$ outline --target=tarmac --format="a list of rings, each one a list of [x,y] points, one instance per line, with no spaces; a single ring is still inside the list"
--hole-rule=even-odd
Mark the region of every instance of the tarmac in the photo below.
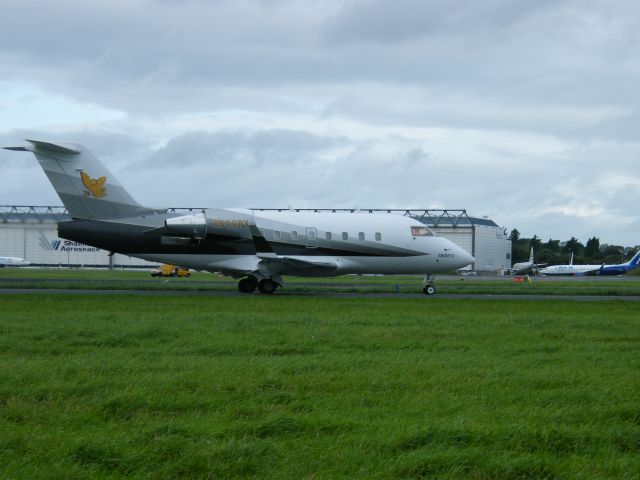
[[[390,298],[401,300],[406,299],[422,299],[426,301],[441,299],[463,299],[501,301],[565,301],[588,302],[615,301],[640,302],[640,296],[568,295],[550,295],[508,294],[499,295],[493,294],[438,294],[430,296],[422,294],[388,293],[347,293],[325,292],[289,292],[281,290],[269,297],[313,297],[336,298],[361,298],[365,299]],[[213,291],[157,290],[74,289],[70,288],[0,288],[0,295],[17,295],[40,294],[63,295],[101,295],[168,296],[229,297],[268,296],[257,293],[247,294],[236,291]]]

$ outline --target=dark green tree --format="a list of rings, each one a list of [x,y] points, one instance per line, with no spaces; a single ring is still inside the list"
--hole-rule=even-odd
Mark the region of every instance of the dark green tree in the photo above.
[[[517,242],[520,238],[520,232],[516,229],[514,227],[510,233],[509,237],[507,238],[513,242]]]
[[[622,263],[624,256],[624,247],[617,245],[607,245],[602,252],[603,260],[607,263],[614,264],[618,263]]]
[[[542,243],[541,239],[536,236],[538,235],[534,235],[530,240],[529,243],[530,247],[533,247],[536,251],[539,250]]]
[[[541,263],[552,264],[556,263],[555,260],[555,254],[551,251],[545,248],[542,249],[536,252],[536,263]]]
[[[560,250],[560,241],[558,240],[552,240],[550,237],[549,241],[544,244],[544,248],[549,251],[554,253],[558,253]]]
[[[600,252],[600,242],[598,238],[594,236],[594,237],[588,239],[585,248],[585,256],[589,259],[598,259],[601,257]]]
[[[575,256],[583,256],[584,252],[584,246],[579,240],[572,236],[571,239],[567,241],[563,249],[564,253],[571,253],[573,252]]]

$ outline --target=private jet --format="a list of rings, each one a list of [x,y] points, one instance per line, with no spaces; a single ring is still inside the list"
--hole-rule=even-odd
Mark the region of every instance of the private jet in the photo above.
[[[10,150],[33,152],[73,220],[58,223],[58,235],[62,238],[75,241],[109,251],[152,261],[223,274],[239,279],[238,290],[248,294],[258,289],[261,293],[270,294],[284,285],[283,275],[314,277],[329,277],[345,274],[425,274],[423,293],[434,295],[433,275],[442,272],[451,272],[473,263],[475,259],[463,249],[447,239],[435,235],[428,227],[413,218],[392,214],[274,211],[259,211],[248,209],[211,208],[186,214],[141,206],[123,187],[101,162],[83,145],[26,140],[27,144],[5,148]]]

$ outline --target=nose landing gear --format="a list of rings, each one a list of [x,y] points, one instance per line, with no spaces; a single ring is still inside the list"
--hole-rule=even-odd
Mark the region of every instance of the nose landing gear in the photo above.
[[[434,278],[432,274],[426,274],[424,280],[425,284],[423,287],[423,293],[430,296],[435,294],[436,292],[436,288],[433,283],[434,282]]]
[[[428,284],[430,285],[425,285],[423,288],[423,293],[427,295],[434,295],[436,292],[436,287],[432,284]]]

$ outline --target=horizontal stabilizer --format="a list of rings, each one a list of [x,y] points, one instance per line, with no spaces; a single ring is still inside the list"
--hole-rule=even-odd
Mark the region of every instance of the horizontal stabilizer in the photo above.
[[[48,142],[33,140],[25,139],[35,147],[42,150],[47,150],[60,153],[74,154],[78,154],[82,153],[78,150],[62,145]]]
[[[8,146],[3,148],[7,150],[18,151],[27,151],[34,152],[34,154],[36,150],[42,151],[46,151],[58,153],[71,154],[76,155],[81,153],[80,151],[65,145],[57,144],[41,141],[34,140],[30,140],[26,139],[26,141],[32,144],[31,146]]]
[[[29,151],[26,147],[22,146],[6,146],[8,147],[3,147],[3,149],[15,151]]]

